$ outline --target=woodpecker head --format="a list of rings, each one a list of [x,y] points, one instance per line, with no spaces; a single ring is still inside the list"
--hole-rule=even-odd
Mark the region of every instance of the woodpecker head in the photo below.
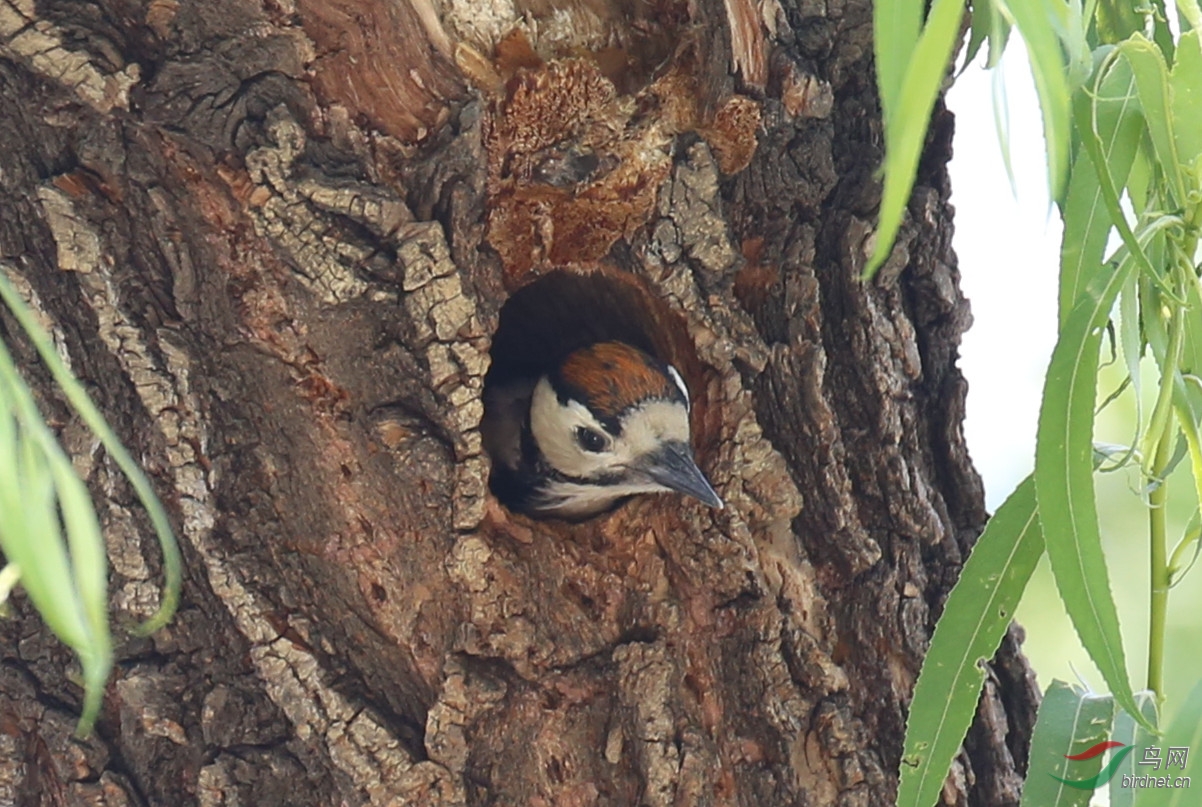
[[[677,370],[622,342],[601,342],[573,352],[553,372],[539,379],[533,391],[530,407],[530,435],[550,473],[540,486],[533,506],[538,512],[571,518],[585,517],[601,512],[621,498],[640,493],[673,491],[689,495],[717,509],[724,505],[694,461],[690,444],[688,391]]]

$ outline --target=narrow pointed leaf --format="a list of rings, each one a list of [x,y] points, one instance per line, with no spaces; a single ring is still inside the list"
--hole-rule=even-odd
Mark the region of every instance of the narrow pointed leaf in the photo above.
[[[1009,23],[999,12],[997,4],[994,0],[974,0],[972,4],[970,38],[966,46],[962,72],[973,62],[982,44],[987,40],[989,47],[986,67],[995,68],[1003,53],[1009,37],[1010,29]]]
[[[0,272],[0,296],[32,343],[64,395],[83,421],[102,443],[109,455],[129,481],[145,509],[155,530],[163,556],[165,582],[158,611],[134,630],[138,634],[147,635],[166,624],[171,618],[177,606],[182,584],[182,557],[166,512],[144,472],[127,451],[79,382],[68,369],[48,337],[33,317],[4,274]]]
[[[0,343],[0,434],[0,504],[7,516],[0,520],[0,545],[7,562],[15,564],[22,570],[22,585],[52,631],[67,645],[77,649],[86,645],[89,632],[75,595],[69,559],[61,537],[52,475],[35,441],[29,438],[28,410],[36,411],[32,396],[24,385],[6,348]],[[33,427],[44,427],[39,418]]]
[[[87,645],[76,649],[79,654],[85,685],[85,701],[77,731],[79,737],[89,734],[99,712],[106,682],[112,667],[112,640],[108,622],[107,563],[104,541],[89,494],[70,462],[55,442],[51,448],[58,456],[53,463],[53,471],[70,552],[75,593],[88,628]]]
[[[1170,107],[1173,120],[1173,131],[1178,157],[1185,166],[1192,166],[1202,153],[1202,48],[1198,31],[1194,30],[1183,34],[1178,46],[1175,63],[1169,80],[1171,102]]]
[[[1135,431],[1137,435],[1142,424],[1141,372],[1140,365],[1143,354],[1143,338],[1140,325],[1139,292],[1135,274],[1131,273],[1121,290],[1119,314],[1119,340],[1128,377],[1131,382],[1135,411]],[[1134,439],[1131,445],[1136,445],[1138,440]]]
[[[1012,194],[1017,198],[1018,194],[1016,181],[1012,158],[1009,105],[1004,74],[999,70],[993,70],[991,84],[992,107],[995,127],[1004,167],[1009,181]]]
[[[67,539],[74,585],[92,634],[99,636],[108,634],[107,558],[104,541],[90,497],[85,486],[56,442],[51,441],[43,449],[51,459],[51,470]]]
[[[1027,776],[1020,803],[1021,807],[1088,807],[1093,790],[1073,787],[1064,781],[1078,782],[1087,781],[1101,770],[1103,757],[1099,755],[1085,760],[1068,760],[1066,756],[1079,755],[1108,740],[1114,712],[1114,701],[1109,695],[1092,695],[1061,681],[1054,681],[1048,689],[1040,706],[1032,738]]]
[[[973,719],[985,675],[984,663],[994,655],[1009,625],[1020,598],[1043,551],[1043,540],[1036,511],[1034,481],[1028,476],[1008,498],[989,521],[962,570],[961,576],[948,598],[943,615],[936,626],[910,706],[897,802],[898,807],[929,807],[937,802],[950,765]]]
[[[1097,27],[1102,42],[1112,44],[1124,40],[1133,33],[1143,31],[1144,17],[1136,11],[1135,4],[1121,0],[1099,0],[1096,10]]]
[[[1156,744],[1164,750],[1165,757],[1169,748],[1188,749],[1183,768],[1164,769],[1164,775],[1177,779],[1184,777],[1190,777],[1190,787],[1150,788],[1141,792],[1137,807],[1195,807],[1198,803],[1197,786],[1202,780],[1202,765],[1198,761],[1202,756],[1199,752],[1202,747],[1202,681],[1198,682],[1181,705],[1176,717],[1172,720],[1164,734]]]
[[[1186,376],[1196,377],[1202,373],[1202,292],[1195,277],[1186,289],[1187,310],[1184,322],[1184,336],[1178,368],[1174,370],[1173,404],[1175,413],[1189,449],[1192,474],[1198,506],[1202,509],[1202,385],[1186,382]]]
[[[1136,807],[1136,790],[1122,786],[1123,776],[1134,774],[1141,747],[1153,744],[1157,737],[1134,719],[1123,709],[1116,716],[1111,740],[1136,748],[1136,755],[1128,755],[1122,760],[1109,784],[1110,798],[1110,807]],[[1156,694],[1146,690],[1136,693],[1136,700],[1145,721],[1155,726],[1159,724]]]
[[[1062,237],[1059,306],[1061,323],[1100,267],[1113,221],[1094,164],[1087,149],[1080,149],[1075,160],[1063,209],[1064,232]],[[1136,95],[1134,77],[1125,59],[1102,60],[1098,70],[1104,71],[1095,83],[1094,108],[1083,110],[1076,120],[1094,125],[1104,164],[1108,167],[1113,185],[1119,189],[1125,185],[1144,127]],[[1091,102],[1087,93],[1080,92],[1076,103],[1088,107]]]
[[[1061,200],[1066,186],[1069,164],[1070,106],[1071,90],[1068,65],[1065,58],[1065,49],[1055,31],[1068,31],[1067,5],[1045,3],[1041,0],[1010,0],[1008,7],[1027,48],[1034,81],[1040,103],[1047,151],[1049,186],[1053,200]]]
[[[924,143],[932,109],[948,68],[953,48],[957,40],[964,7],[964,0],[933,0],[926,23],[905,67],[904,79],[894,88],[892,78],[878,78],[884,108],[886,153],[883,168],[885,178],[874,251],[865,270],[865,275],[870,277],[889,255],[904,216],[915,178],[920,154]],[[886,56],[893,61],[887,67],[896,70],[896,54],[891,51]],[[885,92],[893,94],[895,103],[887,104]]]
[[[970,26],[970,33],[969,40],[965,47],[965,54],[961,72],[966,69],[974,60],[982,44],[988,39],[993,22],[993,8],[991,0],[975,0],[971,3]]]
[[[1186,200],[1186,191],[1178,156],[1172,118],[1168,69],[1163,55],[1157,46],[1138,33],[1118,46],[1121,52],[1131,65],[1138,89],[1140,103],[1157,158],[1177,205],[1183,205]]]
[[[1145,244],[1172,221],[1178,221],[1175,217],[1162,216],[1142,231],[1138,239],[1132,230],[1121,207],[1119,196],[1121,189],[1108,163],[1103,143],[1098,134],[1099,126],[1095,114],[1097,107],[1089,102],[1085,94],[1080,94],[1074,106],[1074,116],[1081,141],[1081,149],[1088,157],[1097,178],[1099,194],[1109,218],[1122,239],[1123,247],[1115,256],[1120,256],[1126,251],[1126,257],[1120,260],[1133,260],[1149,277],[1156,278],[1157,274],[1145,250]],[[1093,283],[1093,277],[1088,277],[1083,281],[1077,281],[1076,288],[1082,289]],[[1082,273],[1091,270],[1091,263],[1081,263]],[[1067,270],[1062,265],[1062,276]],[[1065,283],[1062,278],[1061,286],[1063,290]]]
[[[887,122],[896,108],[907,68],[919,38],[925,7],[923,0],[881,0],[873,5],[873,25],[877,35],[873,38],[878,87]]]
[[[1100,343],[1111,310],[1120,289],[1133,269],[1133,261],[1123,261],[1117,269],[1105,269],[1080,299],[1063,326],[1049,366],[1043,394],[1037,437],[1035,480],[1038,505],[1048,554],[1058,589],[1081,642],[1101,672],[1117,702],[1134,715],[1138,712],[1129,680],[1118,619],[1101,546],[1093,484],[1092,439]]]

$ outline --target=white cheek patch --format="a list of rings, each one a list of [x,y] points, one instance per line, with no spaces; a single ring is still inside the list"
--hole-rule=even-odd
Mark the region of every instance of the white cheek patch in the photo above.
[[[605,434],[612,439],[585,406],[572,399],[563,406],[548,381],[544,378],[538,384],[532,397],[531,410],[531,428],[536,442],[543,455],[552,467],[569,476],[585,478],[592,476],[613,465],[614,457],[610,451],[585,452],[576,441],[576,428],[585,428]]]
[[[684,397],[686,410],[691,409],[691,397],[688,389],[681,375],[674,366],[668,364],[668,371],[670,376]]]
[[[655,452],[668,442],[689,444],[688,409],[678,401],[652,400],[629,411],[622,420],[622,434],[616,437],[608,433],[584,405],[573,400],[561,404],[548,380],[543,378],[535,388],[531,403],[531,431],[542,455],[554,469],[565,475],[578,479],[611,478],[601,489],[566,487],[560,494],[567,499],[612,499],[620,496],[665,489],[631,470],[643,458]],[[575,433],[578,428],[590,429],[606,435],[610,442],[606,451],[588,452],[578,444]],[[674,374],[677,383],[683,387],[678,374]],[[614,474],[630,478],[613,479]]]
[[[570,414],[569,420],[573,421],[578,425],[587,425],[595,429],[601,430],[601,426],[596,421],[586,407],[578,401],[570,399],[565,407]]]

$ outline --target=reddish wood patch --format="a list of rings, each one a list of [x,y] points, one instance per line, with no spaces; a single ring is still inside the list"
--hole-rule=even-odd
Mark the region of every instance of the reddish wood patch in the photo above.
[[[436,47],[446,38],[441,29],[429,30],[410,3],[372,3],[355,0],[301,0],[298,4],[305,33],[312,39],[319,53],[314,68],[313,86],[324,104],[340,104],[348,109],[352,117],[407,142],[419,141],[448,118],[447,102],[464,96],[457,68],[448,56]]]

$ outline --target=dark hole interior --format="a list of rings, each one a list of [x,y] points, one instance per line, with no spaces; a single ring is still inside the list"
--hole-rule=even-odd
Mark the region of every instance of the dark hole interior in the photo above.
[[[504,382],[517,378],[537,377],[579,348],[601,341],[623,341],[671,363],[675,357],[671,339],[658,327],[667,312],[643,290],[634,277],[624,278],[618,273],[578,274],[560,270],[546,275],[513,294],[501,310],[499,324],[491,349],[491,366],[484,384]]]

